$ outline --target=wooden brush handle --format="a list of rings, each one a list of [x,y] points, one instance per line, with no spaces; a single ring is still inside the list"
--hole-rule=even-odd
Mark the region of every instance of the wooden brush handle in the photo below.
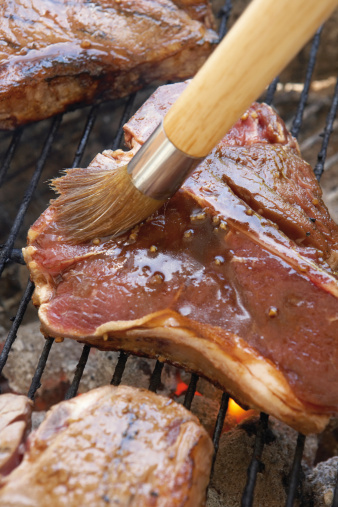
[[[310,38],[338,4],[338,0],[253,0],[247,9],[210,57],[166,115],[164,121],[164,129],[171,142],[182,151],[190,156],[203,157],[207,155],[271,81],[287,64]]]

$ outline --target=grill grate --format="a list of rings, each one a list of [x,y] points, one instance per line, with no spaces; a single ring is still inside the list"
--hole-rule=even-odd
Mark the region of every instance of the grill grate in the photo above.
[[[19,231],[58,132],[63,116],[59,115],[52,120],[34,173],[24,195],[6,241],[1,247],[0,264],[0,277],[7,263],[24,264],[21,250],[13,247]],[[253,503],[255,485],[258,473],[262,467],[261,458],[268,431],[268,415],[261,412],[251,462],[248,468],[246,485],[242,497],[242,507],[250,507]],[[322,28],[320,28],[313,39],[303,88],[290,132],[297,138],[302,125],[304,111],[308,98],[310,86],[319,46]],[[6,362],[34,289],[32,282],[28,282],[0,356],[0,375]],[[299,434],[295,451],[293,464],[289,479],[289,488],[286,506],[291,507],[294,503],[300,483],[301,463],[306,436]],[[338,79],[324,131],[322,146],[319,152],[315,173],[319,180],[323,172],[327,150],[338,106]],[[89,111],[73,162],[72,167],[78,167],[89,141],[90,135],[100,110],[100,106],[95,105]],[[37,391],[41,385],[41,379],[55,338],[48,337],[46,340],[27,395],[33,400]],[[14,132],[5,153],[0,171],[0,187],[6,180],[6,176],[15,154],[19,148],[25,127]],[[91,346],[84,345],[72,382],[64,398],[69,399],[76,395],[90,352]],[[229,398],[228,393],[223,393],[219,410],[215,424],[213,439],[215,450],[214,463],[228,406]],[[122,125],[126,122],[133,112],[136,94],[132,94],[126,101],[112,149],[117,149],[120,145],[123,136]],[[229,19],[232,9],[232,0],[227,0],[217,16],[220,20],[219,31],[221,38],[226,34]],[[120,384],[129,355],[121,351],[110,383],[116,386]],[[150,379],[149,390],[156,392],[160,385],[163,363],[157,361]],[[193,373],[184,400],[184,407],[190,408],[194,397],[199,377]],[[277,76],[268,88],[265,99],[269,105],[273,102],[279,80]],[[332,507],[338,507],[338,482],[334,494]]]

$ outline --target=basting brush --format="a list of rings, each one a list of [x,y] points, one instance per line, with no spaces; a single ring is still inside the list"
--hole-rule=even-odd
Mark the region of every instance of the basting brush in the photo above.
[[[81,242],[100,236],[115,235],[128,229],[151,215],[169,198],[175,193],[189,174],[208,154],[270,82],[296,54],[338,4],[338,0],[254,0],[219,45],[165,116],[163,121],[127,165],[110,171],[93,168],[82,171],[76,170],[59,179],[53,181],[54,188],[61,194],[54,204],[57,211],[57,220],[67,237],[76,242]]]

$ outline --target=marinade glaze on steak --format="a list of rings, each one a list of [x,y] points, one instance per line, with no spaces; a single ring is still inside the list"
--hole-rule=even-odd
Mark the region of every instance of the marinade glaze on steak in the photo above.
[[[42,119],[64,111],[71,105],[89,104],[96,100],[110,99],[125,96],[156,80],[178,80],[193,76],[209,54],[218,37],[213,30],[214,20],[208,0],[96,0],[89,2],[82,0],[1,0],[0,5],[0,129],[11,129],[25,123]]]
[[[338,414],[338,286],[336,274],[338,228],[331,219],[321,199],[321,192],[309,165],[300,158],[297,143],[287,131],[281,119],[266,105],[254,104],[165,206],[155,215],[117,239],[99,238],[91,243],[75,245],[61,235],[53,203],[30,229],[24,256],[36,287],[33,302],[38,305],[43,334],[59,337],[68,337],[106,349],[120,349],[158,358],[197,372],[226,390],[241,402],[274,415],[303,432],[321,431],[332,414]],[[150,134],[186,84],[182,83],[160,88],[125,126],[125,138],[132,151],[107,151],[96,156],[90,166],[106,170],[125,164]],[[60,182],[61,189],[74,172],[87,169],[72,169]]]
[[[195,416],[181,405],[149,391],[123,386],[104,386],[70,400],[62,402],[52,408],[36,432],[30,435],[28,449],[22,462],[4,481],[4,485],[0,490],[0,502],[1,506],[78,507],[103,507],[109,505],[136,507],[202,507],[205,503],[206,489],[209,479],[213,446],[210,438]]]

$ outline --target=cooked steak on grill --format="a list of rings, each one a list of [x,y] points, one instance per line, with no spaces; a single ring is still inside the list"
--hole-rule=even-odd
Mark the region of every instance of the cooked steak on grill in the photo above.
[[[210,438],[195,416],[183,407],[169,399],[145,390],[122,386],[118,387],[106,386],[94,390],[68,401],[62,402],[52,408],[36,432],[30,436],[28,449],[20,466],[6,478],[4,487],[0,491],[0,504],[8,506],[73,507],[81,506],[96,507],[111,505],[143,507],[159,506],[164,507],[196,507],[205,505],[205,494],[209,478],[213,448]]]
[[[3,0],[0,4],[0,129],[11,129],[25,123],[42,119],[64,111],[71,105],[88,104],[94,101],[125,96],[155,80],[177,80],[192,76],[205,60],[217,39],[216,33],[210,28],[214,22],[208,0],[155,0],[151,2],[144,0],[97,0],[90,2],[82,0]]]
[[[270,413],[304,433],[321,431],[332,414],[338,414],[338,285],[336,276],[338,227],[331,219],[321,199],[321,191],[309,165],[301,159],[297,143],[287,131],[282,120],[266,105],[254,104],[185,183],[181,190],[155,215],[119,238],[98,238],[92,242],[74,245],[61,235],[54,206],[50,206],[30,229],[24,256],[35,284],[34,303],[38,305],[43,334],[59,337],[68,337],[106,349],[120,349],[164,360],[198,373],[226,390],[241,403]],[[125,164],[150,134],[185,85],[181,84],[161,87],[125,126],[126,140],[132,151],[107,151],[96,156],[90,165],[108,171],[117,166]],[[68,179],[83,169],[72,169],[58,185],[66,191]]]
[[[24,396],[7,393],[0,396],[0,484],[2,478],[11,472],[21,461],[25,448],[25,441],[30,424],[30,419],[33,402]]]

